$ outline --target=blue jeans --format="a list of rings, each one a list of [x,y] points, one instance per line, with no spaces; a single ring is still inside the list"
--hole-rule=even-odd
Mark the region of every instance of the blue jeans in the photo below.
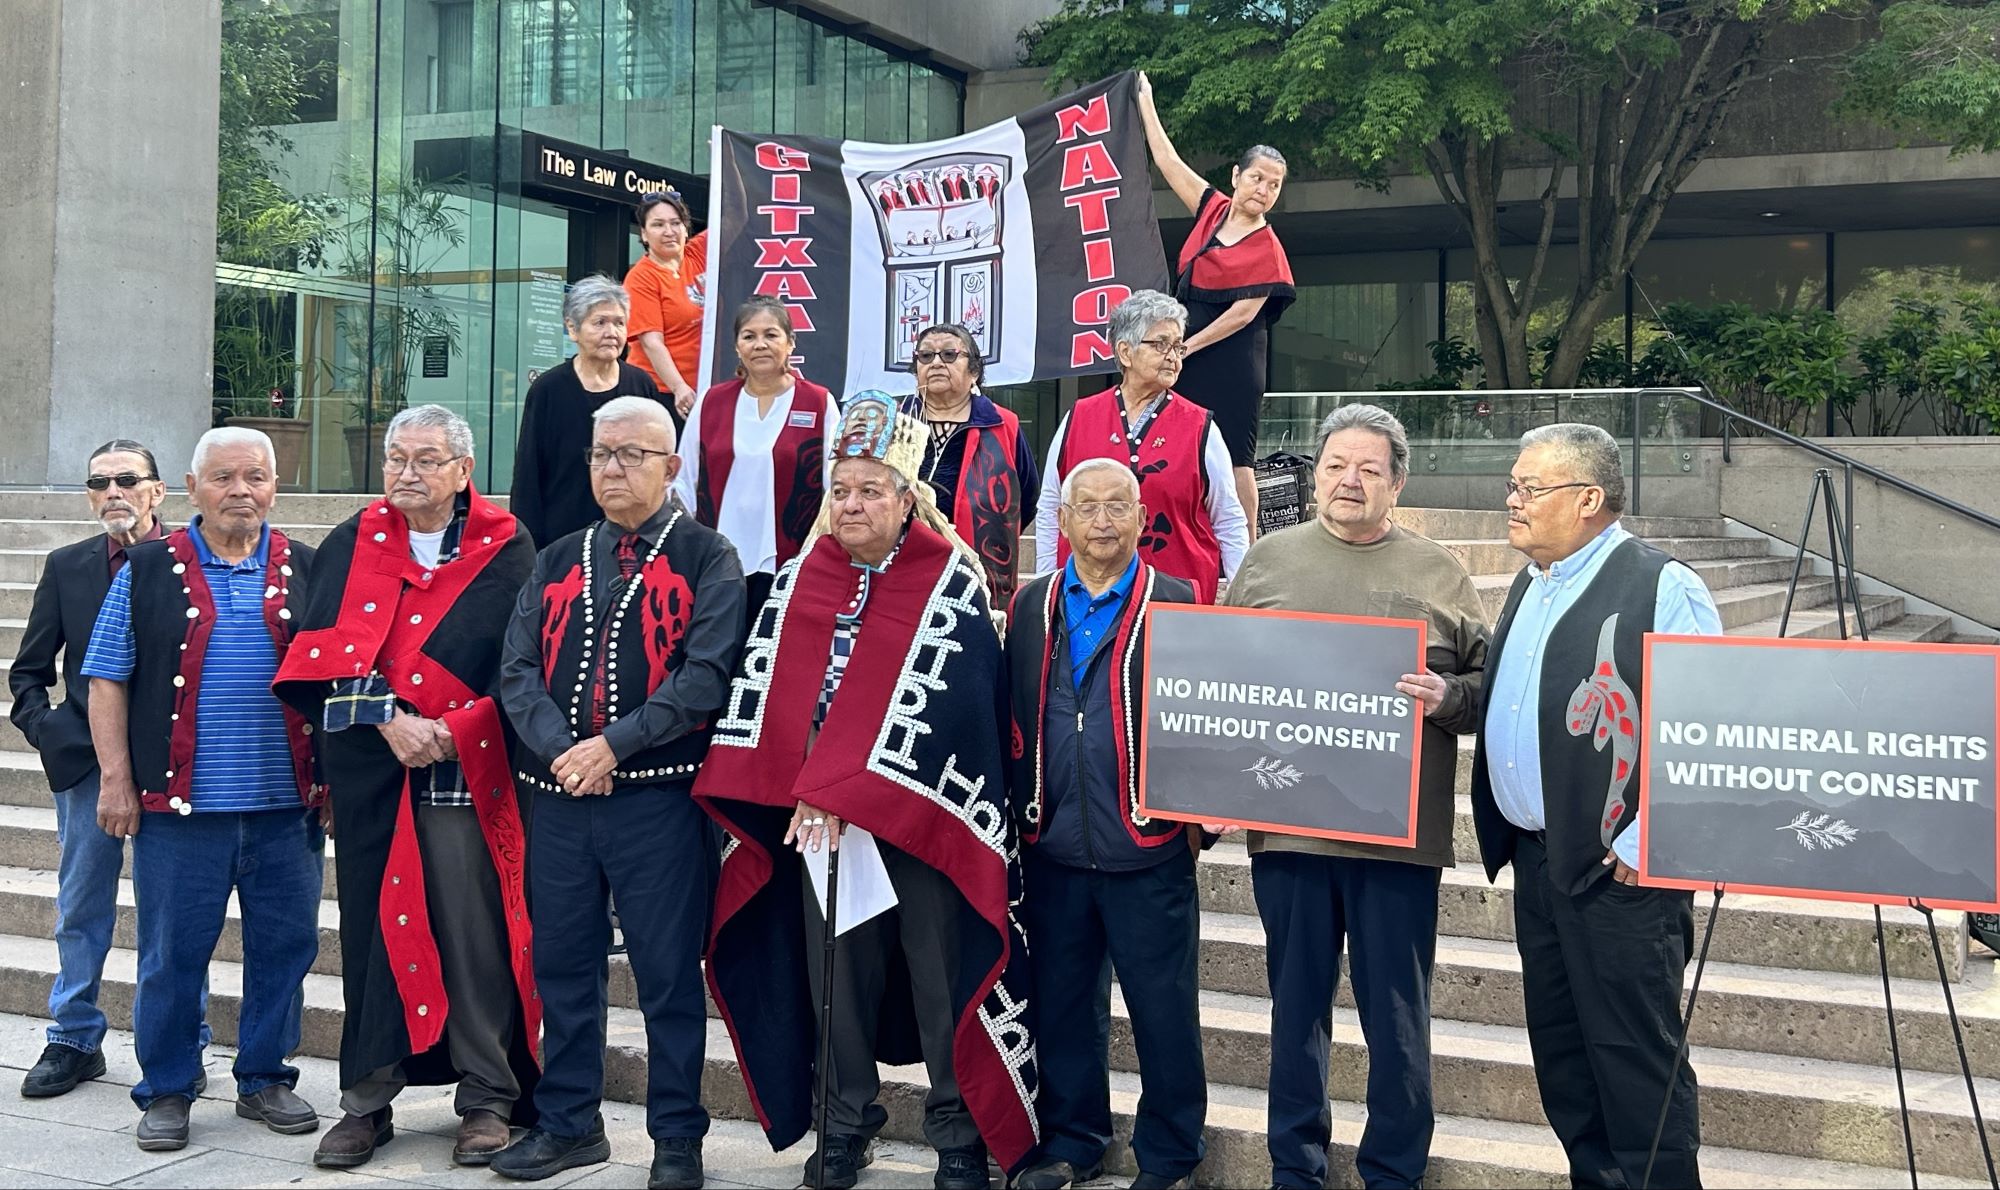
[[[247,813],[145,813],[133,842],[133,878],[138,907],[139,969],[133,1028],[142,1077],[131,1096],[143,1110],[161,1095],[191,1097],[202,1064],[199,1049],[204,978],[225,921],[228,898],[235,890],[241,907],[244,962],[234,1072],[240,1095],[250,1095],[276,1084],[295,1086],[299,1071],[283,1061],[299,1044],[302,1020],[300,989],[317,954],[324,840],[315,810],[299,809]]]
[[[90,1053],[100,1049],[108,1021],[97,1003],[106,956],[112,945],[124,845],[97,826],[99,775],[94,771],[82,783],[53,795],[60,851],[55,934],[60,966],[49,995],[48,1010],[53,1023],[47,1031],[47,1041]],[[206,1017],[207,984],[202,989],[200,1045],[205,1049],[212,1039]]]

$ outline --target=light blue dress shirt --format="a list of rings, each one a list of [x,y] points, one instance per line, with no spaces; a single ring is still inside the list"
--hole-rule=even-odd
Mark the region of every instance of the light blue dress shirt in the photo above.
[[[1563,707],[1539,707],[1543,658],[1551,631],[1584,593],[1615,549],[1632,535],[1616,521],[1576,553],[1546,568],[1529,564],[1530,584],[1518,605],[1496,667],[1489,666],[1487,678],[1490,701],[1484,725],[1488,774],[1498,809],[1515,826],[1532,832],[1546,829],[1539,748],[1541,716],[1562,713]],[[1719,613],[1703,581],[1686,565],[1674,561],[1663,568],[1658,579],[1654,632],[1695,635],[1722,635]],[[1637,829],[1624,829],[1613,839],[1612,850],[1627,866],[1638,867],[1639,838]]]

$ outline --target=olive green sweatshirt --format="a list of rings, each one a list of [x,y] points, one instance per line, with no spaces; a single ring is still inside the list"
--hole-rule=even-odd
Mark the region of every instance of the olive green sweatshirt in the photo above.
[[[1483,606],[1468,572],[1454,554],[1434,541],[1394,525],[1382,539],[1362,545],[1347,544],[1316,519],[1259,538],[1247,553],[1222,602],[1229,606],[1426,620],[1428,667],[1444,678],[1448,691],[1437,712],[1424,721],[1419,789],[1417,845],[1414,849],[1254,831],[1247,834],[1249,851],[1280,850],[1340,856],[1386,859],[1437,867],[1454,866],[1453,830],[1458,735],[1477,731],[1489,632]]]

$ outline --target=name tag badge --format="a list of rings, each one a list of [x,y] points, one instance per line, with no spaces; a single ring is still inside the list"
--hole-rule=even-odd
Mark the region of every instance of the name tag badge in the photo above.
[[[808,410],[800,411],[790,412],[788,424],[790,427],[811,429],[817,425],[818,415],[817,411]]]

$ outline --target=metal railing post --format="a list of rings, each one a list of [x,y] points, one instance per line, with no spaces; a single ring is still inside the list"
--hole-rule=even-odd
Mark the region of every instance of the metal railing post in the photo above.
[[[1643,468],[1642,463],[1642,402],[1643,390],[1634,390],[1631,397],[1632,424],[1631,428],[1632,448],[1632,462],[1630,511],[1635,516],[1640,515],[1642,507],[1641,485]]]

